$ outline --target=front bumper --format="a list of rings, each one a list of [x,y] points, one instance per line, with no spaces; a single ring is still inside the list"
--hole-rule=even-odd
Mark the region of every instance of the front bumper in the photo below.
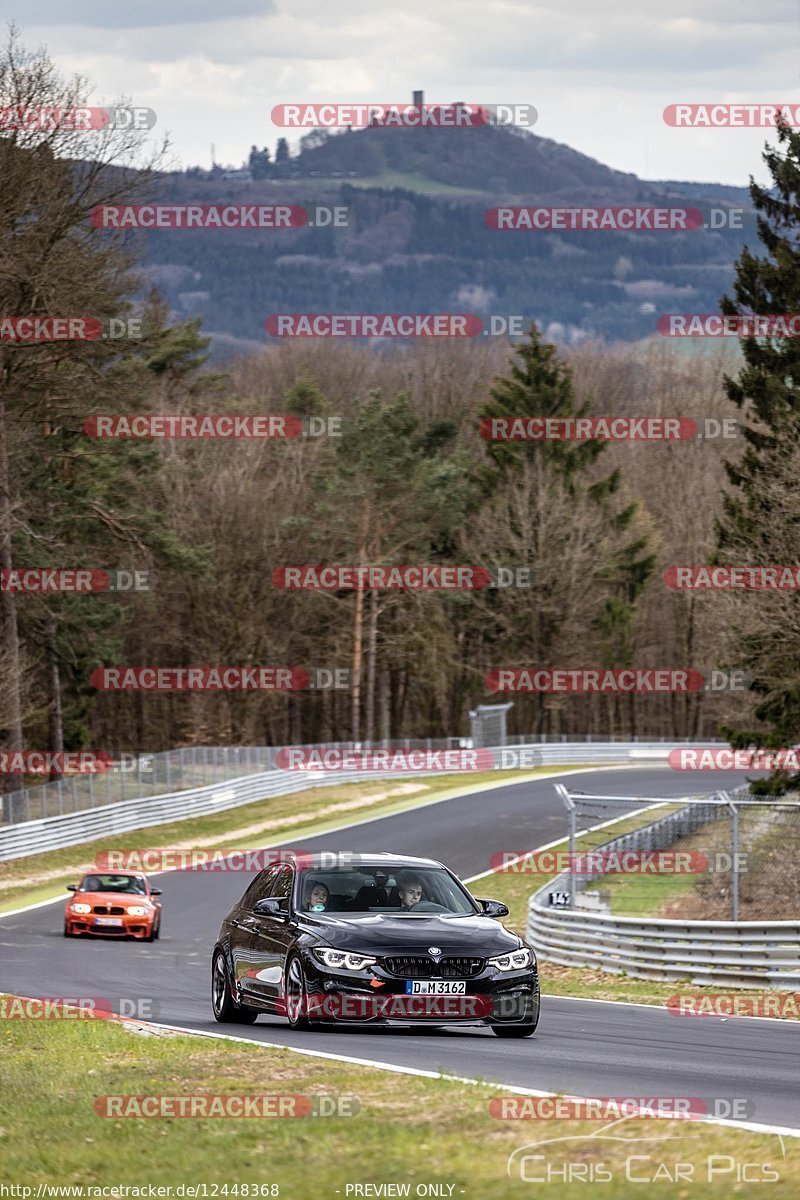
[[[74,935],[86,934],[94,936],[129,937],[144,939],[152,933],[157,917],[157,913],[147,917],[139,917],[123,915],[115,918],[119,920],[122,924],[112,926],[94,924],[97,914],[74,914],[67,912],[65,916],[65,921],[68,932]]]
[[[535,967],[504,973],[490,966],[466,981],[464,994],[423,995],[406,993],[406,980],[390,973],[376,965],[362,972],[340,972],[320,965],[311,954],[304,956],[308,991],[308,1015],[312,1020],[324,1022],[346,1022],[360,1024],[479,1024],[483,1025],[528,1023],[537,1021],[540,998],[538,973]]]

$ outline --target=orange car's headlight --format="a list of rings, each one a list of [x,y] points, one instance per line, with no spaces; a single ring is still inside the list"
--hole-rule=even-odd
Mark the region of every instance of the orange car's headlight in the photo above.
[[[141,905],[131,905],[133,906],[128,906],[126,911],[128,916],[141,917],[149,915],[150,911],[148,907]]]
[[[78,914],[87,914],[91,912],[91,907],[89,904],[78,902],[73,902],[70,906],[72,912]]]

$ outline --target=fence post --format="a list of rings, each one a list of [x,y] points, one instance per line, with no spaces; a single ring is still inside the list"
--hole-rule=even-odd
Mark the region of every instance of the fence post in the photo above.
[[[570,908],[575,908],[575,874],[574,870],[576,846],[576,817],[575,804],[564,785],[556,784],[555,790],[565,804],[568,820],[568,840],[570,869],[568,873],[569,883]]]
[[[738,862],[739,844],[739,814],[735,802],[731,800],[728,793],[723,793],[728,803],[731,813],[732,822],[731,845],[732,866],[731,871],[731,921],[739,921],[739,868]]]

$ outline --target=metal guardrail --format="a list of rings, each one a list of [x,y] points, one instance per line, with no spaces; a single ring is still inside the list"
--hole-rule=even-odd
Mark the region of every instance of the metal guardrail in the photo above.
[[[0,861],[6,861],[191,817],[201,816],[280,795],[286,795],[313,787],[372,779],[429,776],[431,771],[369,772],[268,770],[228,779],[212,784],[157,796],[139,797],[86,809],[0,827]],[[515,753],[528,749],[526,766],[547,765],[576,765],[666,760],[670,750],[689,744],[685,742],[613,743],[557,743],[513,748]],[[499,747],[492,750],[497,762],[508,765],[509,747]],[[276,748],[261,748],[274,756]],[[467,782],[470,772],[466,771],[462,773]]]
[[[800,921],[784,920],[743,921],[691,920],[615,916],[579,908],[553,907],[548,902],[550,893],[569,892],[572,896],[600,875],[563,872],[538,889],[529,899],[526,934],[541,959],[570,967],[601,969],[608,973],[665,981],[688,980],[697,985],[728,984],[742,988],[793,988],[800,984]],[[697,826],[699,820],[714,820],[732,798],[722,792],[715,803],[690,802],[686,807],[592,849],[596,851],[649,850],[666,847]],[[735,803],[760,807],[763,802],[746,801],[738,788]],[[666,803],[662,798],[653,798],[649,803]]]
[[[529,901],[527,936],[541,959],[570,967],[591,967],[615,974],[627,974],[636,978],[669,981],[688,980],[697,984],[730,984],[737,987],[762,987],[793,988],[800,984],[800,922],[782,921],[754,922],[692,921],[614,917],[574,910],[549,909],[537,902],[537,893]]]
[[[0,795],[0,826],[70,813],[146,796],[163,795],[276,769],[276,757],[289,746],[207,746],[203,745],[152,753],[120,754],[111,768],[98,773],[72,774],[50,782],[34,784]],[[531,734],[490,740],[461,737],[402,739],[374,743],[374,749],[427,750],[511,746],[517,749],[531,745],[582,744],[605,746],[614,743],[639,743],[639,738],[604,738],[593,735],[576,736]],[[362,744],[345,741],[317,745],[314,749],[359,750]],[[646,739],[642,743],[644,747],[667,739]],[[672,742],[671,746],[693,744]]]

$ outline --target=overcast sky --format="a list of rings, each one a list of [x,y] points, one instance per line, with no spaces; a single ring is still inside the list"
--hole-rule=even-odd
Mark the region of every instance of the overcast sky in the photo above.
[[[44,44],[64,72],[80,71],[95,83],[97,104],[125,95],[158,112],[158,130],[169,132],[180,165],[209,165],[212,142],[219,162],[239,165],[253,144],[274,146],[283,131],[270,124],[271,107],[285,102],[392,102],[409,99],[414,88],[424,89],[426,101],[528,102],[540,112],[535,132],[567,144],[613,167],[649,178],[746,183],[749,173],[765,178],[760,156],[766,131],[734,128],[713,130],[668,128],[661,117],[665,105],[680,102],[800,102],[800,0],[671,0],[642,6],[630,0],[560,0],[539,4],[524,0],[135,0],[127,5],[89,0],[5,0],[4,18],[18,22],[28,47]]]

